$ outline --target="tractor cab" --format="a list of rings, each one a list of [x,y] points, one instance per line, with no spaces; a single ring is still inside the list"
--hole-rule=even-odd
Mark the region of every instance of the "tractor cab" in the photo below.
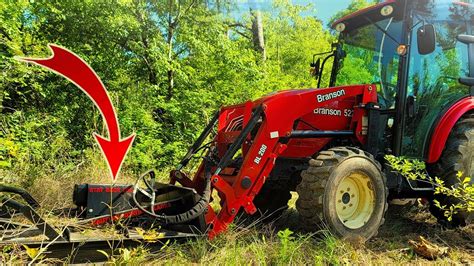
[[[373,84],[377,87],[378,103],[381,108],[381,117],[378,130],[385,135],[379,138],[386,143],[379,143],[380,153],[390,153],[420,159],[432,163],[438,159],[441,151],[431,154],[434,149],[431,145],[438,145],[444,147],[443,143],[432,144],[431,139],[440,118],[458,101],[473,94],[474,60],[474,46],[473,42],[474,26],[474,4],[463,1],[441,0],[421,1],[389,0],[356,12],[340,19],[333,24],[333,29],[340,33],[339,42],[330,56],[334,58],[329,87],[350,84]],[[318,75],[322,77],[317,61]]]

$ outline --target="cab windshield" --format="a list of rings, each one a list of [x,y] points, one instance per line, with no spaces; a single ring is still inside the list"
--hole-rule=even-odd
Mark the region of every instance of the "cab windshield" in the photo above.
[[[397,89],[396,90],[398,75],[399,55],[397,53],[397,47],[401,43],[402,33],[402,21],[398,21],[392,17],[357,28],[350,31],[341,33],[340,41],[346,54],[336,78],[336,86],[351,84],[376,84],[377,86],[379,101],[383,108],[394,108]],[[366,19],[364,16],[359,19]]]

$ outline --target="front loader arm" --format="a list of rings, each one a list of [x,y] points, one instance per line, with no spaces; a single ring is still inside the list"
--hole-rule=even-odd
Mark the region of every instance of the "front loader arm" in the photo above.
[[[349,134],[359,143],[365,143],[364,124],[366,114],[365,103],[377,103],[377,94],[374,85],[357,85],[357,86],[289,91],[260,99],[254,102],[252,114],[238,135],[228,147],[224,154],[220,156],[220,162],[213,170],[211,180],[213,188],[217,190],[221,199],[221,210],[216,214],[210,205],[206,218],[209,228],[209,236],[212,237],[225,230],[242,207],[247,213],[253,214],[257,211],[253,201],[273,169],[276,159],[286,150],[290,138],[315,138],[324,137],[329,139],[339,134],[347,136]],[[341,101],[354,98],[354,113],[347,128],[334,128],[330,130],[296,130],[295,123],[298,119],[306,115],[313,114],[317,108],[321,108],[337,101]],[[236,153],[241,147],[243,151],[242,156],[243,161],[236,176],[231,181],[222,174]],[[198,173],[193,180],[202,179],[203,174]],[[257,131],[252,139],[250,133]],[[219,128],[225,128],[221,124]],[[315,150],[314,154],[320,150]]]

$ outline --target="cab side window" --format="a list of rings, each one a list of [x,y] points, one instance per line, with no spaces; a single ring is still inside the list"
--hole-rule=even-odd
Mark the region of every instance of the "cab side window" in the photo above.
[[[404,128],[404,134],[402,150],[404,155],[423,159],[424,151],[428,148],[430,131],[442,111],[456,101],[469,94],[467,86],[459,84],[458,79],[469,75],[468,54],[468,46],[456,40],[458,35],[472,32],[471,27],[473,15],[472,8],[452,1],[428,1],[421,3],[423,1],[413,1],[415,6],[412,16],[415,25],[411,37],[411,49],[407,93],[407,97],[415,97],[416,114],[412,117],[406,117]],[[428,23],[434,25],[436,34],[436,48],[431,54],[419,55],[417,48],[417,29]]]

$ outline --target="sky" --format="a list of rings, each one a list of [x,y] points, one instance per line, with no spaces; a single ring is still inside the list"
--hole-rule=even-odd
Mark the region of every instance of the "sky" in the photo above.
[[[317,17],[323,21],[323,25],[327,25],[330,17],[338,11],[346,8],[352,0],[292,0],[292,3],[300,5],[312,4],[313,9],[303,15],[309,15]],[[237,4],[241,12],[248,12],[249,8],[259,9],[263,11],[271,11],[272,0],[238,0]]]
[[[335,14],[336,12],[346,8],[349,4],[352,1],[348,0],[294,0],[293,2],[294,4],[307,3],[312,3],[314,6],[316,10],[315,16],[319,18],[323,21],[325,26],[329,22],[329,18]]]

